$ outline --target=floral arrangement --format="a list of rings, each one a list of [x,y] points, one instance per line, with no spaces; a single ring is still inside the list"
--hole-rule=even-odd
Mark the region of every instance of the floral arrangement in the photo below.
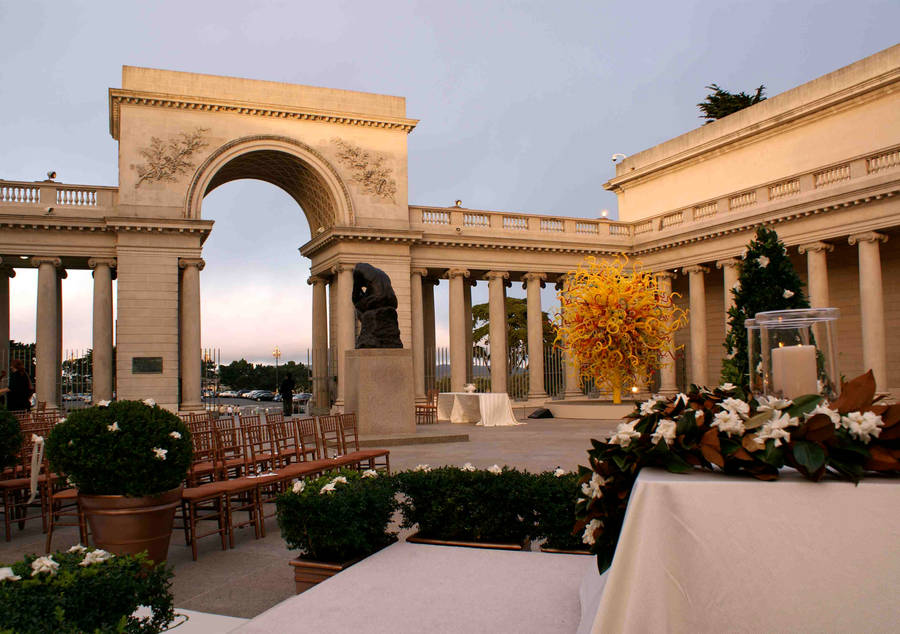
[[[46,441],[46,451],[51,467],[55,472],[66,476],[70,484],[78,488],[80,493],[92,495],[124,495],[132,497],[152,496],[181,486],[191,462],[192,452],[190,433],[179,417],[149,401],[102,401],[94,407],[73,411],[66,419],[55,426]]]
[[[276,501],[278,520],[282,535],[290,548],[300,550],[306,559],[331,562],[347,562],[365,557],[396,541],[396,535],[387,529],[396,506],[394,479],[371,470],[363,471],[342,470],[329,473],[315,479],[295,481],[290,490],[279,496]]]
[[[611,260],[598,260],[589,256],[577,270],[569,272],[563,287],[558,293],[561,308],[554,320],[558,332],[557,341],[562,348],[566,349],[580,366],[582,375],[593,378],[597,386],[612,391],[614,403],[620,403],[622,391],[640,383],[648,384],[654,371],[659,368],[665,355],[672,354],[670,345],[676,330],[687,324],[687,313],[673,304],[673,295],[660,294],[652,273],[644,272],[638,264],[626,270],[627,258],[616,257]]]
[[[149,567],[145,555],[131,556],[115,556],[105,551],[77,545],[66,551],[40,557],[30,555],[9,566],[0,567],[0,631],[49,633],[112,632],[162,632],[174,619],[173,597],[170,589],[172,573],[165,565]],[[139,606],[149,607],[151,616],[141,617],[133,615]]]
[[[463,467],[448,466],[437,468],[421,465],[410,471],[402,472],[396,475],[399,491],[406,496],[400,504],[404,529],[417,525],[421,537],[437,539],[522,544],[534,532],[534,513],[532,476],[516,469],[495,465],[485,470],[477,469],[467,462]]]
[[[695,468],[718,469],[730,474],[746,473],[762,480],[775,480],[784,465],[792,467],[812,481],[820,481],[826,473],[858,483],[866,471],[900,473],[900,405],[880,405],[875,402],[875,382],[871,371],[843,385],[841,396],[829,404],[819,395],[806,395],[788,401],[767,397],[749,399],[742,389],[728,383],[712,390],[696,388],[670,399],[654,398],[642,403],[605,442],[593,440],[589,467],[580,467],[582,486],[576,508],[576,531],[581,532],[583,542],[597,555],[601,572],[610,565],[623,521],[630,492],[639,471],[644,466],[658,466],[677,473]]]
[[[11,466],[15,463],[18,452],[22,445],[23,439],[19,422],[15,416],[4,408],[0,406],[0,469]]]

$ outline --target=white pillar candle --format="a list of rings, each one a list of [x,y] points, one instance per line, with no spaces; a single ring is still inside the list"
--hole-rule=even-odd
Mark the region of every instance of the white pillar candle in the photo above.
[[[807,394],[818,394],[817,383],[816,347],[812,345],[798,345],[773,348],[771,352],[772,356],[772,388],[775,393],[781,392],[783,396],[791,398]]]

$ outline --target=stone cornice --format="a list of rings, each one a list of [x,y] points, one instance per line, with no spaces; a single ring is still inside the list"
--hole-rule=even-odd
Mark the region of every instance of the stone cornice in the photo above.
[[[290,120],[301,120],[403,131],[407,133],[412,132],[419,120],[397,117],[373,116],[327,110],[303,109],[271,104],[265,104],[199,97],[190,97],[158,93],[109,88],[110,133],[114,139],[119,140],[120,110],[122,105],[130,105],[200,112],[222,113]]]
[[[119,217],[87,218],[38,216],[17,214],[0,214],[0,228],[60,231],[114,232],[119,231],[141,231],[163,233],[199,233],[207,236],[212,229],[213,221],[209,220],[164,219],[154,218]]]

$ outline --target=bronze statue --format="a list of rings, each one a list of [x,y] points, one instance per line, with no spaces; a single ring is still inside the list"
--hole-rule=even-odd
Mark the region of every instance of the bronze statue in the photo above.
[[[360,331],[356,341],[356,348],[402,348],[397,316],[397,299],[388,276],[385,272],[366,263],[359,263],[354,267],[353,276],[354,281],[352,297],[357,316],[361,323]]]

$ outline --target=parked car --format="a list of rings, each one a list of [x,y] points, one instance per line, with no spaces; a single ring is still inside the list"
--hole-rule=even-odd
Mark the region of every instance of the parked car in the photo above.
[[[275,398],[275,393],[271,391],[265,390],[257,390],[251,398],[257,401],[271,401]]]
[[[310,393],[300,392],[293,395],[292,399],[293,403],[297,404],[304,405],[308,402],[312,395]]]
[[[250,398],[249,395],[254,390],[241,390],[237,392],[237,397],[240,398]]]
[[[227,390],[220,392],[219,395],[222,398],[236,398],[238,393],[236,391],[232,390]]]

